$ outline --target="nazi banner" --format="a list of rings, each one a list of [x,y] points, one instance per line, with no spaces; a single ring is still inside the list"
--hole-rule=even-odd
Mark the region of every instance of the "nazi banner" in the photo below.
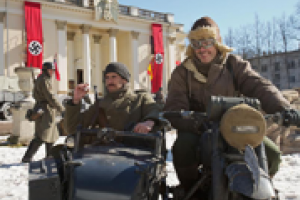
[[[43,33],[42,24],[41,11],[41,7],[40,3],[25,1],[25,21],[26,27],[27,49],[27,67],[31,67],[42,68],[43,56]]]

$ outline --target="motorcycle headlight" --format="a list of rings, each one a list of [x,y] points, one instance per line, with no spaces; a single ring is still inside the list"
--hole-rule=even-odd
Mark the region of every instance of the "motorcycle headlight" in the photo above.
[[[233,107],[228,110],[223,116],[221,120],[220,126],[220,130],[223,137],[228,144],[240,150],[244,150],[248,144],[254,148],[258,146],[263,140],[264,135],[265,137],[267,127],[266,122],[261,112],[251,107],[246,104],[240,104]]]

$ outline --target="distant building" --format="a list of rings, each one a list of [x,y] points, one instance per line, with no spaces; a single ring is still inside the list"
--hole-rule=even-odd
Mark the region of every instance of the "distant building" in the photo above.
[[[97,85],[101,96],[103,92],[103,84],[102,73],[105,67],[109,62],[116,61],[124,63],[128,66],[132,76],[131,81],[131,85],[136,89],[150,89],[150,80],[147,74],[147,70],[152,54],[150,37],[152,33],[151,24],[158,23],[162,25],[163,32],[164,54],[163,81],[163,89],[166,90],[168,81],[172,72],[176,66],[176,62],[184,60],[185,44],[185,39],[186,35],[183,31],[183,25],[174,22],[174,15],[171,13],[165,13],[143,9],[131,6],[120,5],[117,0],[33,0],[41,5],[44,45],[43,53],[44,61],[52,61],[57,53],[58,61],[57,60],[61,76],[61,82],[55,82],[53,90],[57,94],[66,95],[68,91],[69,86],[82,82],[86,82],[92,85]],[[25,0],[0,0],[0,47],[0,75],[9,76],[15,76],[14,69],[17,67],[26,65],[26,40],[25,27],[24,4]]]
[[[264,77],[268,79],[281,90],[283,89],[300,88],[300,50],[296,50],[285,53],[283,52],[279,52],[272,54],[266,54],[265,52],[263,56],[248,59],[254,69]],[[286,72],[288,68],[289,73]]]

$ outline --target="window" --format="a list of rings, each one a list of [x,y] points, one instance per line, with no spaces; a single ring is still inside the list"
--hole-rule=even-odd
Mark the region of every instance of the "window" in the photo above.
[[[254,65],[252,65],[252,69],[257,70],[257,67]]]
[[[275,82],[280,81],[280,74],[275,74],[274,81]]]
[[[291,61],[287,63],[288,70],[289,69],[295,69],[295,62],[293,61]]]
[[[275,71],[280,71],[280,64],[281,63],[277,62],[275,64]]]
[[[263,65],[262,68],[262,72],[267,72],[267,65]]]
[[[83,75],[83,70],[81,69],[77,69],[77,84],[79,84],[84,83],[83,79],[84,73]]]
[[[279,83],[277,84],[274,85],[279,89],[280,89],[280,84]]]
[[[290,76],[289,79],[290,83],[295,83],[296,79],[295,76]]]

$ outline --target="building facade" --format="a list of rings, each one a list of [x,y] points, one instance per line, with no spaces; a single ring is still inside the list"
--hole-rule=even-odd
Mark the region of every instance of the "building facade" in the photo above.
[[[176,61],[180,61],[184,60],[185,44],[184,40],[186,35],[183,31],[183,25],[174,23],[174,15],[170,13],[162,13],[124,5],[119,5],[117,0],[33,0],[41,4],[43,35],[43,55],[44,61],[52,61],[57,54],[57,63],[60,71],[61,81],[54,83],[54,92],[59,95],[65,95],[68,93],[70,86],[82,82],[88,83],[92,86],[97,84],[100,95],[104,93],[103,78],[103,71],[106,65],[110,62],[116,61],[124,63],[128,66],[132,76],[131,80],[131,84],[134,89],[145,89],[150,90],[151,85],[149,77],[147,73],[147,69],[152,56],[151,51],[151,23],[158,23],[162,25],[163,31],[164,55],[163,80],[163,89],[166,91],[168,81],[173,70],[176,66]],[[16,67],[25,66],[26,60],[26,41],[24,7],[24,0],[0,0],[0,47],[0,71],[0,75],[9,76],[15,76],[14,70]]]
[[[300,50],[291,51],[286,53],[280,52],[273,54],[265,54],[262,56],[253,58],[249,60],[253,68],[264,77],[268,79],[281,90],[285,89],[300,88]]]

